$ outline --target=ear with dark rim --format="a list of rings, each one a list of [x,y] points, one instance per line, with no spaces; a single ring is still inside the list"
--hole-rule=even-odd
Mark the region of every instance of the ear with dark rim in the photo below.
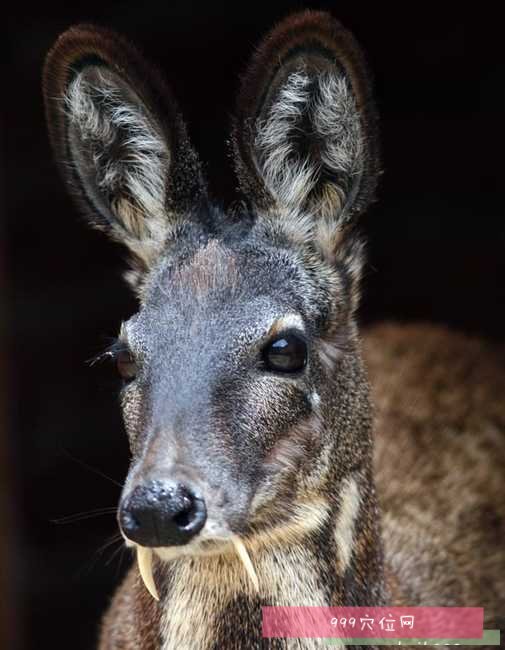
[[[375,108],[372,99],[369,76],[362,52],[352,35],[327,13],[306,11],[291,16],[280,23],[260,44],[244,77],[239,95],[232,139],[235,163],[241,189],[257,210],[259,217],[286,231],[296,240],[312,240],[322,248],[325,255],[331,258],[342,237],[342,232],[369,204],[374,197],[379,169]]]
[[[132,285],[138,285],[142,277],[152,266],[168,238],[175,235],[206,198],[206,191],[199,161],[189,142],[186,130],[174,99],[158,72],[122,37],[105,29],[89,25],[80,25],[71,28],[61,35],[47,57],[43,77],[43,88],[50,139],[63,174],[79,203],[92,223],[129,248],[134,269],[129,278]]]

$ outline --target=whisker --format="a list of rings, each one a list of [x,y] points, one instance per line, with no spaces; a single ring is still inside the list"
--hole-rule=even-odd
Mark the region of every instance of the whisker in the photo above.
[[[71,454],[66,449],[62,448],[62,451],[72,460],[76,462],[86,469],[109,481],[122,489],[123,485],[104,473],[100,470],[89,465],[85,462],[75,457]]]
[[[62,524],[73,523],[84,520],[103,515],[110,514],[115,514],[117,511],[117,507],[106,507],[93,510],[73,514],[59,518],[50,520],[53,524]]]
[[[124,552],[124,551],[126,547],[122,545],[113,551],[109,559],[104,565],[109,566],[112,562],[118,555],[119,553]]]
[[[116,568],[116,578],[118,577],[121,569],[123,560],[128,549],[127,547],[123,545],[123,546],[119,547],[121,548],[119,559],[119,561]]]
[[[78,575],[81,576],[90,574],[96,565],[100,557],[107,548],[118,542],[123,541],[122,537],[119,533],[115,533],[115,534],[108,538],[98,549],[94,551],[91,557],[81,569],[79,570]]]
[[[118,533],[116,533],[109,538],[95,551],[94,555],[97,556],[103,554],[104,551],[115,543],[117,542],[124,541],[122,535]]]

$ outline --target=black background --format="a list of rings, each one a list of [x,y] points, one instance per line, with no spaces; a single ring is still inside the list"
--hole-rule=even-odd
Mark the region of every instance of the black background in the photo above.
[[[404,3],[393,9],[389,3],[323,3],[309,5],[291,2],[247,3],[192,2],[184,0],[111,2],[91,0],[79,7],[71,3],[13,3],[9,15],[2,104],[5,121],[4,178],[7,212],[3,224],[7,301],[2,320],[6,324],[8,453],[10,482],[9,564],[11,616],[9,648],[80,650],[93,647],[99,618],[128,559],[115,552],[121,544],[98,550],[117,532],[113,513],[71,523],[54,523],[65,516],[115,505],[129,461],[115,396],[116,382],[110,369],[85,364],[116,334],[120,322],[135,310],[135,302],[120,279],[124,252],[84,225],[60,181],[48,147],[40,89],[40,73],[45,54],[60,32],[75,22],[93,21],[126,34],[166,72],[188,120],[191,135],[204,160],[213,195],[226,204],[234,197],[235,181],[227,160],[225,142],[239,76],[258,38],[287,12],[308,6],[329,9],[354,31],[366,50],[374,73],[382,126],[384,173],[378,202],[364,220],[370,254],[361,318],[364,323],[386,318],[434,321],[497,340],[504,339],[505,312],[504,293],[503,124],[505,97],[501,20],[482,5]]]

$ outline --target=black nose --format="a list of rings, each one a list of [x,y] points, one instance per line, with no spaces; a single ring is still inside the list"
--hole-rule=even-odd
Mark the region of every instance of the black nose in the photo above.
[[[185,544],[203,528],[206,520],[206,508],[203,499],[197,498],[189,488],[179,483],[168,483],[157,481],[153,481],[146,484],[137,486],[123,501],[120,507],[119,514],[120,525],[127,538],[143,546],[152,547],[160,547]]]

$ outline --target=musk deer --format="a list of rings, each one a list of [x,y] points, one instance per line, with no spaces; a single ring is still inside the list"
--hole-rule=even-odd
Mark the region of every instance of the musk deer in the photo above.
[[[122,325],[117,341],[109,351],[123,380],[121,404],[133,457],[118,509],[120,531],[139,558],[115,596],[102,626],[101,650],[315,648],[323,641],[261,639],[261,605],[484,605],[488,624],[496,626],[505,609],[505,568],[503,548],[505,512],[503,376],[499,368],[504,355],[485,344],[435,327],[383,325],[363,339],[376,400],[375,466],[373,470],[372,411],[356,321],[365,248],[356,221],[374,198],[379,170],[376,113],[365,59],[353,36],[328,14],[308,11],[286,18],[263,40],[242,80],[232,131],[233,160],[244,202],[228,213],[210,202],[201,167],[172,94],[161,77],[125,39],[97,26],[79,25],[63,33],[48,56],[43,80],[50,137],[62,172],[92,224],[129,248],[132,263],[126,278],[139,298],[140,310]]]

